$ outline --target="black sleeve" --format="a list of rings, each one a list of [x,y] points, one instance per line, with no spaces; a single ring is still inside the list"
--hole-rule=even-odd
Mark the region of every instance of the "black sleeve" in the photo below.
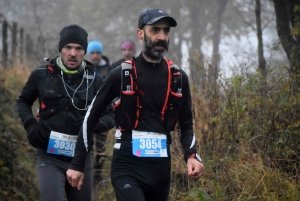
[[[99,120],[94,129],[94,133],[97,134],[105,132],[111,129],[115,126],[114,120],[114,116],[113,105],[111,104],[109,104],[104,112],[101,116]],[[103,83],[103,80],[101,76],[97,73],[97,81],[96,86],[100,86],[101,87]]]
[[[180,136],[180,140],[184,151],[184,157],[186,161],[190,155],[197,152],[196,147],[196,142],[193,127],[192,102],[191,97],[191,95],[189,85],[188,77],[184,71],[182,71],[182,88],[183,105],[179,115],[179,126],[178,131]]]
[[[22,121],[25,129],[31,125],[31,124],[36,123],[36,121],[32,113],[32,109],[31,108],[34,102],[38,97],[39,95],[37,85],[38,87],[38,76],[39,70],[37,69],[32,72],[23,88],[19,97],[17,100],[17,110]]]
[[[95,128],[94,131],[95,134],[99,134],[107,131],[111,129],[115,126],[114,116],[113,105],[111,104],[109,105],[108,105],[105,111],[100,118],[98,123]]]
[[[77,142],[75,150],[75,154],[71,164],[70,169],[77,170],[83,173],[86,154],[91,150],[93,133],[93,128],[98,122],[101,115],[105,110],[106,108],[115,98],[120,96],[121,82],[121,67],[113,70],[111,72],[104,81],[102,85],[98,91],[89,108],[86,114],[84,119],[82,128],[77,139]]]

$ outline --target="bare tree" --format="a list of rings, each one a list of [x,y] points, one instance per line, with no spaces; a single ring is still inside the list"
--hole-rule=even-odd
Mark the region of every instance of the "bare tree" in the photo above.
[[[300,26],[299,27],[300,19],[300,10],[299,8],[300,4],[300,0],[273,0],[275,9],[276,18],[276,22],[277,26],[276,26],[279,38],[289,60],[291,72],[297,75],[300,73],[300,64],[299,60],[300,56],[300,51],[299,47],[300,43],[299,38],[299,34],[298,34]]]
[[[218,9],[216,15],[215,25],[213,31],[213,43],[212,62],[214,67],[215,65],[215,74],[218,72],[217,68],[219,67],[219,62],[220,58],[219,51],[219,46],[221,38],[222,22],[222,17],[228,0],[218,0]],[[213,76],[216,80],[216,75]]]
[[[11,45],[11,52],[12,58],[11,61],[12,59],[12,64],[13,66],[16,60],[16,56],[17,44],[17,22],[13,22],[12,27],[12,31],[11,29],[12,35],[11,33],[12,38]]]
[[[5,68],[7,67],[8,55],[8,48],[7,39],[8,25],[6,20],[5,19],[2,23],[2,59],[3,67]]]
[[[20,64],[23,64],[24,52],[24,28],[22,28],[20,29],[19,42],[19,54]]]
[[[39,5],[43,2],[38,2],[35,0],[33,0],[32,3],[32,4],[34,15],[35,20],[37,28],[39,33],[38,42],[41,48],[37,53],[44,55],[45,53],[45,41],[41,25],[40,19],[38,15],[37,10],[38,5]]]
[[[259,69],[264,77],[266,77],[267,72],[266,67],[266,61],[264,57],[263,43],[262,34],[261,17],[261,2],[260,0],[256,0],[255,2],[256,6],[255,8],[256,20],[256,31],[258,42],[258,59]]]

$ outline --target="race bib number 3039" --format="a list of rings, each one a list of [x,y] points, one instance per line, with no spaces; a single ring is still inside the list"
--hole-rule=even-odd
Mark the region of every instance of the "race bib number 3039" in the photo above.
[[[74,157],[75,148],[76,144],[77,136],[70,135],[57,132],[51,130],[49,142],[48,144],[47,153],[62,155],[70,157]]]
[[[152,132],[136,131],[132,131],[132,151],[133,155],[140,157],[168,157],[167,148],[167,138],[165,134],[158,133]]]

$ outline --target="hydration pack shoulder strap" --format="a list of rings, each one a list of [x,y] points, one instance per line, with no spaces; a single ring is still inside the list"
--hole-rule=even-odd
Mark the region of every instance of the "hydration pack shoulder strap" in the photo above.
[[[127,60],[121,64],[122,69],[121,70],[121,92],[120,96],[121,98],[123,94],[135,94],[137,103],[136,120],[133,129],[137,127],[138,123],[138,119],[140,115],[140,110],[142,107],[140,104],[139,96],[139,92],[137,84],[137,78],[138,78],[136,69],[135,62],[134,60]],[[178,93],[178,91],[181,95],[182,83],[182,77],[180,68],[173,62],[169,60],[165,59],[166,62],[168,67],[168,83],[165,101],[161,111],[161,118],[163,122],[164,120],[164,115],[167,108],[167,106],[169,99],[169,95],[172,93]],[[119,98],[116,102],[121,102]]]

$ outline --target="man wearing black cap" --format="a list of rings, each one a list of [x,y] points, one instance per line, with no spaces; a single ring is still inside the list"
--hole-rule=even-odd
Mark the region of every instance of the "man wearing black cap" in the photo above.
[[[60,33],[59,50],[59,56],[49,61],[47,65],[43,65],[32,72],[17,101],[18,112],[26,130],[29,143],[36,148],[39,187],[41,200],[45,201],[64,200],[66,194],[67,200],[75,201],[91,200],[93,183],[93,171],[92,156],[89,152],[83,162],[85,169],[84,187],[80,191],[70,185],[67,181],[65,175],[73,159],[77,136],[88,108],[97,92],[98,89],[103,82],[101,76],[96,73],[93,66],[90,62],[83,60],[85,54],[87,49],[87,40],[88,34],[83,28],[77,25],[71,25],[63,28]],[[114,127],[113,112],[112,107],[104,110],[93,127],[93,133],[99,133],[109,130]],[[33,116],[31,108],[33,103],[38,97],[40,106],[38,115],[39,121]]]
[[[116,140],[111,167],[111,174],[112,184],[118,201],[142,201],[147,200],[158,201],[167,201],[170,185],[171,162],[170,151],[171,136],[170,132],[174,130],[177,122],[180,139],[184,152],[184,157],[187,164],[188,177],[197,178],[203,174],[204,168],[196,149],[196,142],[193,127],[192,104],[187,74],[171,61],[164,58],[169,46],[169,37],[170,27],[177,27],[177,22],[165,12],[159,9],[151,8],[143,11],[140,16],[136,33],[139,39],[143,41],[143,50],[137,58],[125,62],[110,73],[104,82],[86,115],[82,132],[77,139],[76,153],[71,166],[67,173],[68,180],[72,186],[81,188],[84,168],[83,162],[90,147],[87,142],[92,139],[92,128],[107,104],[113,101],[115,105]]]

